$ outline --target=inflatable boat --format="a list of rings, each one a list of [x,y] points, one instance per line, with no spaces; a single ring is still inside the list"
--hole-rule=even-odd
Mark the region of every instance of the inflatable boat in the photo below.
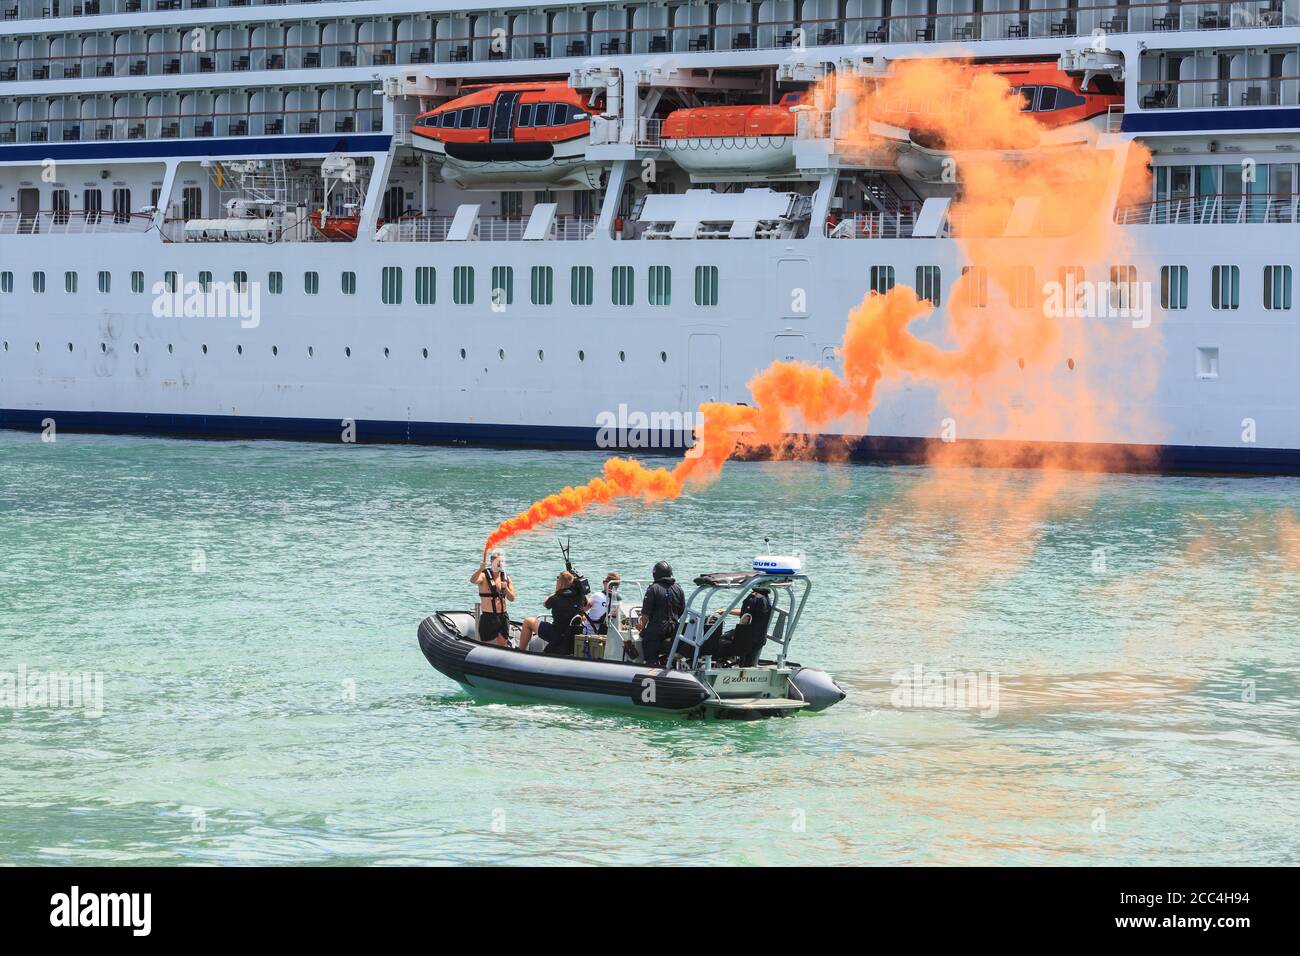
[[[518,649],[519,625],[511,621],[511,647],[480,643],[474,612],[440,611],[426,618],[418,628],[418,643],[429,664],[477,698],[552,703],[664,715],[748,719],[824,710],[845,698],[845,693],[826,672],[789,661],[788,651],[812,583],[787,561],[767,557],[756,560],[754,571],[707,574],[697,578],[664,663],[643,661],[638,632],[640,601],[612,600],[605,635],[576,635],[573,654],[564,656]],[[736,618],[756,590],[764,595],[758,606],[771,609],[764,621],[749,620],[746,626],[757,629],[742,655],[723,625]]]

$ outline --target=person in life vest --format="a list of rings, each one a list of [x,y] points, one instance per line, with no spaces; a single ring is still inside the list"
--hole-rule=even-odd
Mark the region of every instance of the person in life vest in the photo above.
[[[681,587],[676,583],[671,565],[666,561],[661,560],[655,564],[652,572],[653,582],[647,590],[642,602],[640,619],[642,642],[642,657],[645,663],[655,666],[669,650],[685,607],[685,596]]]
[[[503,555],[498,550],[485,555],[479,568],[470,578],[470,583],[478,588],[480,607],[478,631],[480,641],[508,647],[509,625],[506,603],[516,600],[516,593],[513,582],[505,570]]]
[[[534,617],[526,619],[523,623],[519,645],[520,649],[527,651],[534,635],[544,642],[543,654],[572,655],[574,636],[581,631],[587,599],[578,583],[578,577],[567,569],[557,576],[555,591],[544,601],[544,605],[551,613],[551,620]]]

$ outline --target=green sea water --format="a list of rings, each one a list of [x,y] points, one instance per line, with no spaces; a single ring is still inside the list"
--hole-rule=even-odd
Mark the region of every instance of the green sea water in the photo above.
[[[672,503],[596,511],[560,524],[584,573],[646,579],[655,559],[668,558],[681,576],[746,566],[758,550],[803,551],[815,588],[793,656],[831,671],[850,696],[824,714],[750,723],[682,721],[544,706],[476,702],[428,665],[416,647],[416,625],[432,609],[469,607],[474,591],[467,581],[493,525],[544,494],[597,473],[598,454],[444,448],[181,441],[0,432],[0,675],[88,672],[102,677],[102,710],[0,701],[0,862],[24,864],[788,863],[1043,864],[1300,864],[1294,821],[1300,813],[1300,542],[1292,516],[1297,480],[1063,475],[797,463],[732,463],[718,482]],[[518,538],[506,548],[523,615],[539,608],[560,565],[553,531]]]

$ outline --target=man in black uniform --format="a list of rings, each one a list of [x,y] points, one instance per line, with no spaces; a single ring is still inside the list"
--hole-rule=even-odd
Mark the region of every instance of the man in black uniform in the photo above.
[[[646,664],[656,665],[669,650],[685,607],[685,597],[682,588],[676,583],[671,566],[665,560],[655,563],[652,574],[654,583],[648,588],[643,599],[640,618],[642,642],[642,657]]]

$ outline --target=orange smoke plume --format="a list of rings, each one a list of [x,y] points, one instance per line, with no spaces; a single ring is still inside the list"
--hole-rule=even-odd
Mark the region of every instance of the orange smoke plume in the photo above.
[[[950,208],[950,228],[973,267],[950,289],[940,346],[914,335],[909,326],[931,314],[932,306],[907,286],[897,285],[884,295],[870,294],[849,315],[839,356],[843,374],[804,362],[774,362],[747,382],[753,405],[701,404],[695,447],[672,468],[648,468],[626,458],[609,458],[600,477],[548,496],[497,527],[488,540],[489,548],[542,523],[625,498],[658,501],[675,499],[689,482],[709,481],[736,454],[781,447],[792,434],[815,435],[840,422],[865,432],[881,386],[916,379],[937,389],[942,406],[955,409],[983,435],[1006,436],[1002,451],[1038,447],[1044,438],[1087,443],[1111,432],[1098,420],[1114,411],[1081,400],[1080,385],[1087,373],[1071,374],[1086,357],[1089,335],[1048,315],[1041,283],[1058,278],[1061,265],[1096,267],[1115,242],[1108,207],[1134,183],[1141,187],[1144,156],[1136,146],[1127,155],[1045,129],[1021,107],[1005,78],[948,61],[924,60],[899,64],[890,75],[875,80],[839,80],[839,92],[854,104],[836,147],[869,153],[898,148],[898,128],[923,131],[955,160],[960,184]],[[1085,468],[1089,463],[1073,451],[1070,459],[1039,455],[1035,464]],[[1014,395],[1029,391],[1036,397],[1032,408],[1012,412]],[[1032,198],[1034,214],[1026,216],[1016,200]],[[986,450],[984,464],[1011,463]]]

